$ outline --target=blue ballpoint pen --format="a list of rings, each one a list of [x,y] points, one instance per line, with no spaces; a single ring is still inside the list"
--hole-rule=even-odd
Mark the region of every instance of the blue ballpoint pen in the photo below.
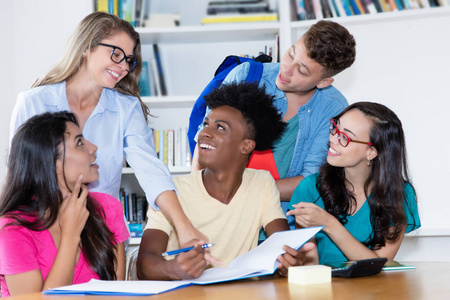
[[[165,256],[167,256],[176,255],[181,253],[189,251],[195,248],[193,247],[195,246],[191,246],[191,247],[184,248],[176,250],[166,252],[162,253],[163,258]],[[213,246],[215,244],[208,243],[210,244],[205,244],[201,245],[201,248],[209,248]]]

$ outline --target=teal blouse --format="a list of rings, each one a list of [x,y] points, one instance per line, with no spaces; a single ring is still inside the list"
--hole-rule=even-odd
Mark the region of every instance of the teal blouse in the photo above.
[[[294,151],[296,144],[296,138],[298,134],[299,128],[299,124],[298,115],[296,115],[286,122],[287,125],[281,137],[274,142],[274,146],[273,153],[278,173],[281,179],[286,177],[290,167]]]
[[[357,240],[363,243],[369,241],[373,231],[370,219],[370,208],[367,200],[360,209],[353,215],[347,215],[348,222],[344,226]],[[314,203],[324,209],[324,203],[316,188],[318,173],[309,176],[302,180],[294,192],[288,207],[290,209],[294,209],[292,205],[301,202],[307,202]],[[325,264],[329,263],[346,261],[348,260],[342,252],[328,236],[327,234],[322,231],[316,234],[316,238],[320,264]],[[405,183],[404,187],[405,195],[405,212],[407,219],[407,224],[406,233],[418,229],[421,225],[418,213],[417,203],[414,191],[410,184]]]

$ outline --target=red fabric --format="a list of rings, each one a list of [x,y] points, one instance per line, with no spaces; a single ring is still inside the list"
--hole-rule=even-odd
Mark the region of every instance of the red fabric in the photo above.
[[[247,168],[266,170],[270,172],[270,173],[275,180],[281,179],[280,178],[276,165],[272,150],[267,150],[263,151],[253,151],[252,155],[251,156],[247,165]]]

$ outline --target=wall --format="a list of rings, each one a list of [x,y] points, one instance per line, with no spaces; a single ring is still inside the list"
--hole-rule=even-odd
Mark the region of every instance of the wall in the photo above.
[[[381,19],[377,22],[350,23],[345,25],[354,35],[357,42],[357,59],[353,67],[336,77],[336,86],[344,92],[350,103],[358,101],[373,101],[383,103],[397,113],[403,124],[406,137],[410,171],[418,196],[420,213],[423,227],[428,234],[443,233],[450,235],[449,198],[444,188],[450,176],[450,157],[447,153],[450,143],[447,137],[448,113],[450,109],[449,97],[446,88],[448,84],[448,71],[450,67],[450,33],[448,29],[450,24],[450,11],[446,10],[441,14],[415,16],[411,18]]]
[[[357,44],[357,55],[355,63],[351,68],[336,76],[334,85],[346,96],[350,103],[361,101],[371,101],[385,104],[397,113],[403,124],[406,138],[410,176],[417,191],[422,228],[407,236],[398,254],[398,259],[443,260],[450,260],[445,250],[450,246],[450,209],[449,198],[444,189],[450,174],[450,159],[446,152],[450,145],[446,135],[447,114],[450,109],[447,92],[445,88],[448,84],[448,70],[450,66],[450,33],[448,29],[450,24],[450,10],[446,8],[434,8],[427,11],[423,10],[378,14],[369,18],[365,16],[345,18],[340,21],[354,36]],[[291,39],[296,40],[306,31],[302,28],[293,31]]]
[[[450,260],[445,250],[450,247],[450,202],[445,187],[450,174],[450,157],[445,153],[450,147],[447,130],[450,107],[446,90],[450,65],[450,26],[449,9],[428,16],[408,14],[413,17],[385,18],[388,14],[372,21],[358,21],[362,18],[350,19],[343,24],[354,34],[357,41],[357,60],[352,68],[337,76],[335,85],[346,95],[350,103],[365,100],[380,102],[387,105],[395,111],[403,122],[406,135],[411,174],[418,193],[423,229],[407,238],[399,253],[399,259]],[[36,78],[41,75],[61,57],[64,45],[78,22],[92,10],[92,1],[54,0],[39,1],[27,0],[2,1],[0,13],[0,48],[1,58],[0,87],[2,98],[2,109],[0,113],[0,179],[2,183],[5,175],[5,161],[8,145],[10,115],[18,93],[22,90],[29,88]]]
[[[0,182],[3,182],[6,170],[5,166],[9,139],[9,128],[10,116],[18,94],[22,90],[28,89],[36,79],[47,71],[62,55],[66,42],[76,26],[83,17],[92,11],[92,1],[88,0],[77,1],[69,0],[47,0],[43,1],[29,0],[18,0],[10,1],[2,0],[0,12],[0,52],[2,56],[0,63],[1,70],[0,75],[0,85],[2,108],[0,112]]]
[[[450,108],[449,97],[445,87],[448,87],[448,71],[450,67],[450,26],[449,10],[441,10],[429,15],[407,17],[396,19],[382,19],[377,22],[346,24],[347,28],[354,34],[358,45],[357,61],[353,67],[336,78],[336,86],[343,91],[351,103],[358,101],[373,101],[385,104],[397,113],[403,124],[406,137],[410,171],[418,196],[419,208],[422,224],[422,229],[407,236],[404,241],[397,256],[398,260],[449,261],[448,251],[450,244],[450,210],[449,197],[444,189],[450,176],[450,157],[446,153],[450,145],[446,128]]]

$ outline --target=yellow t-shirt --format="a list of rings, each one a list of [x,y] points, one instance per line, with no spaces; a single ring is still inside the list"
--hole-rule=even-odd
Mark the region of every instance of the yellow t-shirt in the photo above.
[[[275,219],[286,219],[281,208],[279,192],[272,177],[268,171],[245,169],[241,185],[229,204],[224,204],[209,195],[203,184],[202,177],[202,171],[197,171],[189,175],[175,177],[174,182],[176,186],[180,203],[186,215],[197,229],[209,238],[209,242],[215,244],[210,250],[212,255],[224,263],[214,267],[225,267],[235,258],[247,252],[257,246],[259,230]],[[156,229],[166,232],[169,236],[167,251],[179,249],[178,239],[172,225],[161,212],[150,207],[148,211],[148,221],[145,229]]]

